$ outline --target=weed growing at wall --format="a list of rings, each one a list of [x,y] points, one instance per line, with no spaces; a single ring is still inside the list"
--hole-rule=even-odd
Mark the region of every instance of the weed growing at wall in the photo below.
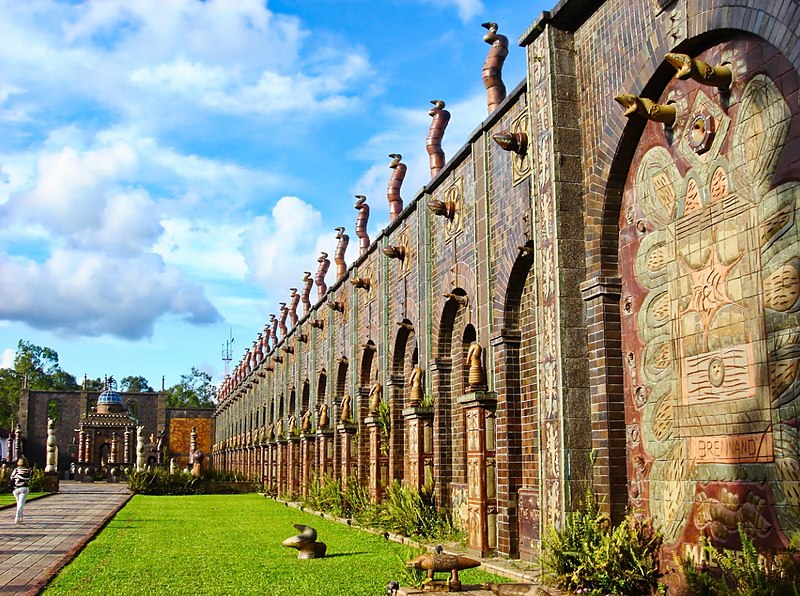
[[[339,480],[326,475],[314,477],[309,485],[309,489],[305,504],[311,508],[326,512],[339,517],[351,517],[361,525],[413,537],[442,540],[463,540],[463,533],[453,524],[452,519],[446,511],[437,510],[433,502],[432,491],[424,486],[421,490],[394,481],[387,488],[384,500],[377,504],[371,502],[368,490],[354,480],[347,481],[343,490]]]
[[[543,538],[541,560],[544,566],[546,579],[557,587],[581,594],[596,595],[614,594],[623,595],[639,595],[652,593],[658,589],[659,571],[658,552],[662,542],[662,537],[649,520],[643,521],[630,514],[614,529],[600,510],[594,494],[588,490],[582,509],[567,514],[562,529],[548,527]]]
[[[690,593],[700,596],[720,596],[732,594],[763,596],[800,594],[800,546],[797,535],[794,536],[788,548],[780,553],[766,552],[759,553],[753,542],[747,535],[740,523],[738,529],[742,547],[741,553],[725,549],[720,550],[707,543],[703,547],[710,560],[717,565],[720,573],[711,573],[709,568],[705,565],[697,567],[689,557],[679,558],[678,563]]]
[[[128,479],[128,486],[132,493],[148,495],[185,495],[208,494],[229,494],[245,492],[254,492],[258,491],[258,485],[239,474],[228,472],[219,472],[209,469],[199,480],[186,471],[178,471],[171,473],[162,467],[132,472]]]

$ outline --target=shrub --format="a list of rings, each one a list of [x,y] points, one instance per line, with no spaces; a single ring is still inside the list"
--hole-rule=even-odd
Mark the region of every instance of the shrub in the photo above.
[[[793,537],[788,548],[781,552],[758,552],[752,540],[748,537],[740,523],[738,529],[742,547],[741,553],[725,549],[719,550],[711,544],[707,543],[703,545],[704,552],[719,566],[719,574],[715,574],[704,564],[697,568],[690,557],[679,558],[678,563],[690,592],[699,596],[711,596],[736,594],[757,596],[790,595],[800,594],[800,553],[797,536]]]
[[[206,494],[224,494],[242,492],[227,484],[230,483],[250,483],[246,490],[253,492],[258,490],[257,484],[247,480],[239,474],[209,470],[199,480],[186,471],[178,471],[171,473],[162,467],[132,472],[128,479],[128,486],[132,493],[150,495],[183,495]]]
[[[543,538],[541,559],[547,580],[562,589],[585,594],[600,594],[638,595],[651,593],[658,588],[658,553],[663,537],[655,530],[649,520],[643,521],[630,514],[613,530],[609,521],[600,510],[593,493],[588,490],[582,509],[567,514],[562,529],[548,527]]]

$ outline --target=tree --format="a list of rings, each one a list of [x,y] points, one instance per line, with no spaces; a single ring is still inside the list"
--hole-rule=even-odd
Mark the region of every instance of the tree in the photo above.
[[[33,390],[52,390],[71,391],[79,388],[74,376],[61,369],[57,352],[51,348],[38,346],[20,339],[17,348],[13,369],[0,369],[0,426],[11,428],[18,416],[19,398],[24,379],[28,377],[28,387]]]
[[[123,392],[143,393],[147,392],[151,394],[154,390],[143,376],[127,376],[121,379],[120,385]]]
[[[210,409],[215,408],[217,388],[211,382],[211,375],[192,366],[190,373],[181,375],[180,382],[166,389],[166,404],[168,408],[180,408],[184,407],[195,408],[206,408]]]

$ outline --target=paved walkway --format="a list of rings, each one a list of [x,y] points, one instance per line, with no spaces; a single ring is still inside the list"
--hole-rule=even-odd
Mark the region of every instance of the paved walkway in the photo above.
[[[47,582],[80,551],[83,547],[128,500],[130,496],[126,484],[88,483],[61,481],[59,493],[31,501],[25,505],[24,513],[25,523],[18,526],[14,524],[14,507],[0,510],[0,595],[37,595]]]

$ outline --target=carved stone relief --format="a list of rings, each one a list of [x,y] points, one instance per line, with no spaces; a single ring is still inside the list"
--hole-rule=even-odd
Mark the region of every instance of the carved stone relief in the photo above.
[[[800,458],[794,409],[800,389],[800,319],[793,314],[800,310],[800,233],[795,224],[800,187],[793,181],[771,187],[789,131],[791,112],[775,82],[763,73],[742,82],[738,110],[720,104],[720,94],[706,88],[693,87],[688,113],[679,113],[675,143],[655,143],[639,157],[628,176],[628,188],[633,189],[633,209],[649,231],[634,242],[624,286],[642,294],[623,344],[623,354],[633,351],[635,367],[626,367],[628,402],[637,418],[629,419],[628,449],[644,462],[628,484],[632,501],[640,500],[649,489],[649,509],[669,541],[679,540],[691,516],[694,529],[723,540],[740,522],[754,532],[768,533],[774,525],[764,513],[765,499],[754,492],[735,494],[724,487],[714,498],[696,486],[696,481],[768,481],[781,525],[796,528],[800,519]],[[632,218],[625,209],[621,225],[627,228]],[[650,484],[646,490],[640,482],[646,475]]]

